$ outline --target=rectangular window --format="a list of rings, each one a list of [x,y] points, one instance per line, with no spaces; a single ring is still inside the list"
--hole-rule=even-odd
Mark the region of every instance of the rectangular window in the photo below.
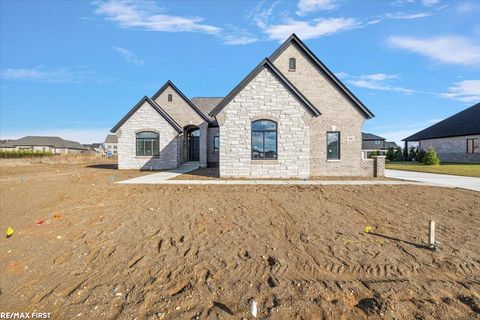
[[[218,153],[219,151],[219,136],[214,136],[214,153]]]
[[[477,138],[473,138],[471,139],[467,139],[467,153],[470,154],[480,153],[479,144],[479,139]]]
[[[296,59],[294,58],[289,58],[289,70],[292,71],[296,69]]]
[[[340,132],[327,132],[327,160],[336,160],[340,159]]]

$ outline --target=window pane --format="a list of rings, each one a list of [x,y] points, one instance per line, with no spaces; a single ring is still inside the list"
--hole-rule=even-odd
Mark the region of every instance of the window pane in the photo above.
[[[263,147],[263,132],[254,132],[256,131],[252,132],[252,159],[262,159],[264,158]]]
[[[296,59],[294,58],[290,58],[289,61],[289,69],[294,70],[292,69],[296,69]]]
[[[137,156],[143,156],[144,154],[144,146],[143,139],[137,139]]]
[[[277,157],[276,151],[277,137],[276,131],[268,131],[266,132],[265,133],[265,144],[264,148],[265,154],[265,159],[276,159]]]
[[[149,156],[152,155],[152,140],[144,140],[144,149],[145,147],[144,154],[145,156]]]
[[[331,133],[327,133],[327,159],[339,159],[339,133],[337,132],[329,132]]]
[[[154,156],[158,156],[159,154],[159,140],[157,139],[153,139],[152,142],[152,146],[153,154]]]
[[[472,142],[473,139],[467,139],[467,153],[473,153],[473,142],[472,144],[473,140]]]
[[[479,139],[473,139],[473,153],[480,153],[479,144]]]
[[[158,138],[158,133],[154,132],[150,132],[146,131],[144,132],[140,132],[136,134],[137,138],[149,138],[151,139]]]
[[[272,121],[266,120],[258,120],[260,121],[256,121],[252,122],[252,130],[276,130],[276,123]]]
[[[219,138],[218,136],[214,136],[214,152],[218,152],[219,148]]]

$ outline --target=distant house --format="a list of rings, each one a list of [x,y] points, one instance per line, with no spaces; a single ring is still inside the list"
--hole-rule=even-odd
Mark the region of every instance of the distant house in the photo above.
[[[26,150],[46,152],[51,152],[55,154],[80,153],[87,153],[89,149],[77,142],[73,141],[65,140],[59,137],[39,136],[27,136],[16,140],[12,140],[6,143],[0,144],[0,149],[5,151],[14,150]]]
[[[421,149],[427,150],[431,147],[436,150],[442,162],[461,162],[480,163],[480,150],[479,146],[480,136],[480,102],[471,107],[456,114],[408,137],[403,140],[407,146],[409,142],[418,142]]]
[[[100,156],[104,156],[106,155],[106,151],[105,147],[103,143],[95,143],[91,144],[84,144],[85,147],[89,149],[89,153],[94,154]]]
[[[117,135],[112,134],[108,134],[105,140],[105,149],[107,153],[107,154],[114,155],[116,156],[117,154],[118,143],[118,139]]]
[[[362,153],[364,158],[368,158],[372,152],[376,151],[380,155],[385,155],[389,148],[396,148],[399,146],[394,142],[388,142],[385,138],[369,133],[362,133]]]

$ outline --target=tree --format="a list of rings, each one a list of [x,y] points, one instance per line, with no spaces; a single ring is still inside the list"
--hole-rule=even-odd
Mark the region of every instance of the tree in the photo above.
[[[371,158],[375,157],[379,155],[377,150],[375,150],[371,152],[369,158]]]
[[[390,161],[394,161],[395,159],[395,149],[393,147],[389,147],[386,153],[386,159]]]
[[[395,154],[395,161],[400,161],[398,162],[404,161],[404,156],[402,152],[402,148],[401,147],[397,147]]]
[[[440,159],[438,156],[438,155],[432,147],[430,147],[426,153],[423,163],[427,165],[436,165],[440,164]]]
[[[422,163],[424,163],[424,160],[426,156],[426,151],[423,149],[419,149],[417,156],[417,157],[416,161]]]

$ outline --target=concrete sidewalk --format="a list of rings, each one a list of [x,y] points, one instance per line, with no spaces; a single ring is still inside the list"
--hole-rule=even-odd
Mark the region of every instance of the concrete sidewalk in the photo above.
[[[124,184],[156,184],[161,183],[182,174],[190,172],[199,168],[198,163],[186,163],[179,167],[179,168],[163,171],[148,175],[130,179],[118,182]]]
[[[427,183],[406,181],[372,180],[327,180],[323,181],[319,180],[308,180],[304,181],[300,180],[212,180],[169,180],[161,179],[158,173],[150,175],[118,182],[122,184],[150,184],[173,185],[415,185],[432,186],[432,184]]]
[[[476,191],[480,191],[480,178],[451,175],[439,174],[428,173],[409,171],[394,170],[387,169],[385,172],[385,176],[391,178],[413,181],[426,183],[435,185],[439,185],[449,187],[454,187],[472,190]]]

